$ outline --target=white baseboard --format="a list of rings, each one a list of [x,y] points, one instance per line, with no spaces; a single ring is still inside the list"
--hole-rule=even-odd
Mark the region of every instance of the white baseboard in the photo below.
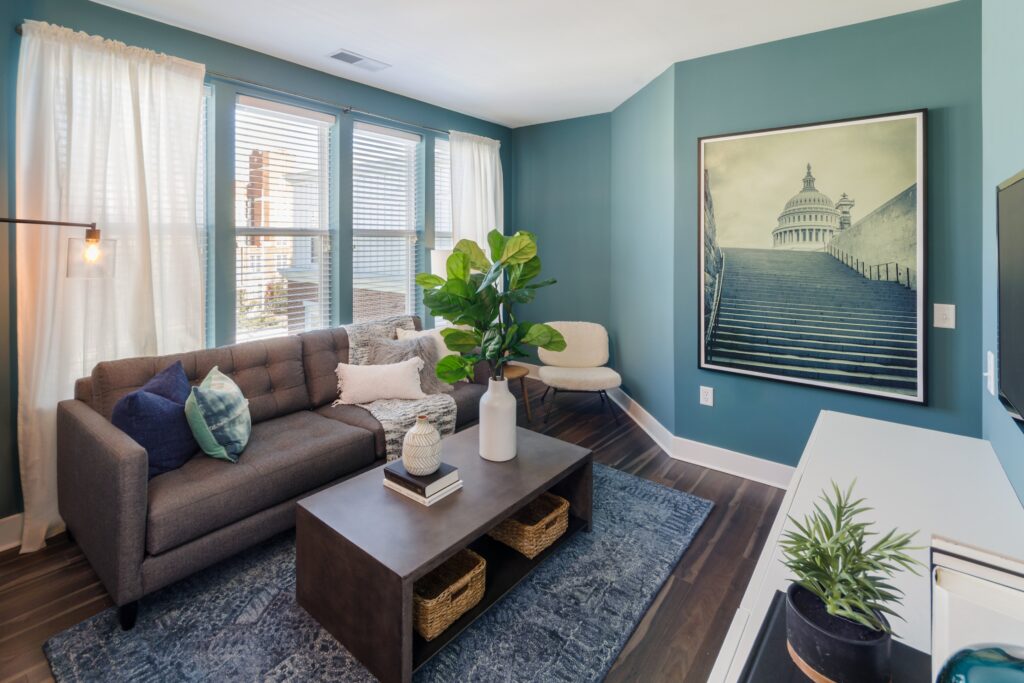
[[[0,551],[4,551],[17,546],[21,544],[22,524],[22,513],[0,518]]]
[[[744,478],[781,489],[787,489],[795,471],[794,467],[701,442],[676,436],[674,440],[674,450],[669,454],[674,458]]]
[[[620,389],[613,389],[608,392],[609,397],[655,441],[670,457],[786,490],[795,471],[794,467],[752,456],[705,443],[676,436],[630,396]],[[529,369],[531,378],[539,379],[537,365],[529,363],[516,363]]]
[[[644,408],[631,397],[619,388],[609,390],[608,396],[630,417],[670,456],[674,456],[674,442],[675,436]]]

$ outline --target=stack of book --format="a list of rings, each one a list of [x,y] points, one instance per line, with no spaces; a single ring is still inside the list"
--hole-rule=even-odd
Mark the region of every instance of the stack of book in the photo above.
[[[400,459],[388,463],[384,468],[384,486],[424,505],[429,506],[462,488],[463,483],[456,467],[442,463],[439,469],[431,475],[417,476],[409,474]]]

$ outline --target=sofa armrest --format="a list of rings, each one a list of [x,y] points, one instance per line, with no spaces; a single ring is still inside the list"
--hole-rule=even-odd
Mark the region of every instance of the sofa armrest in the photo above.
[[[141,567],[144,555],[148,498],[148,458],[145,449],[84,402],[77,400],[64,400],[57,405],[57,470],[59,511],[67,526],[116,604],[122,605],[142,597]]]

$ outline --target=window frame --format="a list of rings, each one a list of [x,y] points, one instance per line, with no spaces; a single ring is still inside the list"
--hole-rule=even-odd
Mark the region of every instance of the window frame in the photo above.
[[[207,165],[206,169],[208,262],[207,281],[210,304],[207,317],[207,342],[209,346],[222,346],[236,342],[235,297],[235,144],[234,107],[239,95],[249,96],[336,116],[329,155],[331,170],[328,225],[331,233],[331,298],[330,327],[352,323],[353,267],[353,170],[352,161],[354,128],[357,121],[419,135],[422,141],[418,176],[422,187],[419,196],[420,235],[416,243],[417,272],[421,272],[429,261],[429,250],[434,249],[434,145],[437,138],[448,138],[447,134],[432,129],[391,121],[386,117],[354,112],[348,109],[219,76],[208,75],[205,84],[212,91],[207,102]],[[416,310],[427,328],[433,326],[433,318],[423,309],[421,288],[416,286]]]

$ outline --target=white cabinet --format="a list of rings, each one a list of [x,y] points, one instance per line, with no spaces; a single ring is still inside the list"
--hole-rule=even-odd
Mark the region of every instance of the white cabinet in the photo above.
[[[736,681],[745,663],[775,591],[787,589],[788,577],[777,543],[791,515],[799,519],[810,511],[814,502],[833,480],[843,488],[856,478],[855,495],[866,498],[877,529],[884,532],[893,527],[908,531],[918,529],[916,557],[927,567],[929,560],[927,547],[934,535],[1012,558],[1024,559],[1024,510],[988,441],[828,411],[821,411],[711,674],[711,682]],[[907,621],[893,621],[899,641],[926,653],[931,651],[931,582],[926,568],[918,577],[906,571],[895,578],[894,584],[905,592],[903,608],[898,610]]]

